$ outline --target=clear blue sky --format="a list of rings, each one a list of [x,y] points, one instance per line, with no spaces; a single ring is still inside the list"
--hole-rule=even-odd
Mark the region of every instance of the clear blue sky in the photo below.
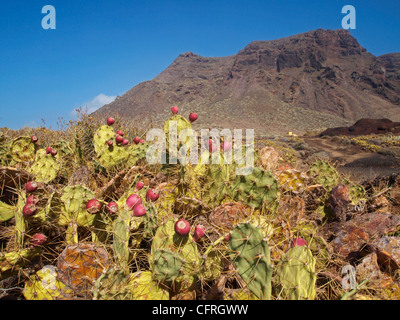
[[[86,0],[0,0],[0,126],[15,129],[25,126],[36,126],[41,124],[41,118],[45,119],[47,125],[55,129],[58,116],[68,120],[73,118],[72,110],[80,105],[94,108],[122,94],[140,82],[152,79],[169,65],[180,53],[192,51],[203,56],[225,56],[235,54],[250,42],[256,40],[270,40],[318,29],[340,29],[343,16],[341,10],[344,5],[350,4],[356,8],[356,30],[350,31],[368,51],[376,55],[400,51],[400,0],[265,0],[261,1],[243,0],[168,1]],[[41,12],[44,5],[53,5],[56,10],[56,30],[43,30],[41,23],[44,16]]]

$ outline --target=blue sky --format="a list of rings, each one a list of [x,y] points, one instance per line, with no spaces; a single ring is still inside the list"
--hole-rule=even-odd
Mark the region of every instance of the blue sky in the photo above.
[[[46,125],[56,129],[58,118],[72,119],[74,107],[86,106],[92,110],[122,94],[142,81],[150,80],[162,71],[181,53],[189,51],[205,56],[225,56],[235,54],[250,42],[257,40],[271,40],[317,29],[340,29],[343,16],[341,10],[344,5],[353,5],[356,9],[356,29],[350,31],[368,51],[376,55],[400,51],[400,0],[390,0],[379,2],[375,0],[263,0],[166,1],[90,0],[0,0],[0,126],[15,129],[25,126],[39,126],[45,120]],[[52,5],[56,10],[56,30],[43,30],[41,23],[43,18],[42,9],[44,5]]]

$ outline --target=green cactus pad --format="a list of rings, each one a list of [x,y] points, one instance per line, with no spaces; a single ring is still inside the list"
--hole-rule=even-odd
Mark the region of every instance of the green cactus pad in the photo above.
[[[357,184],[350,187],[349,188],[349,197],[353,205],[357,205],[360,201],[365,200],[367,200],[366,190],[365,189],[362,185]]]
[[[312,165],[311,166],[309,172],[309,176],[313,177],[316,184],[320,184],[323,185],[328,192],[335,186],[338,184],[339,180],[339,172],[326,161],[318,160]]]
[[[235,201],[240,201],[247,204],[249,207],[256,208],[262,208],[264,203],[273,204],[277,202],[278,196],[278,183],[274,176],[268,171],[266,171],[259,167],[255,167],[251,174],[238,176],[232,185],[231,192]]]
[[[87,212],[86,208],[86,204],[89,200],[94,198],[94,192],[87,188],[81,185],[77,185],[73,186],[68,186],[63,189],[60,199],[62,203],[61,208],[61,212],[58,223],[61,225],[68,225],[72,221],[76,222],[78,226],[84,226],[84,227],[92,225],[95,219],[96,215]]]
[[[168,250],[161,249],[154,252],[152,264],[152,272],[154,280],[159,281],[163,283],[169,284],[176,281],[180,281],[183,276],[185,262],[179,255]]]
[[[237,269],[240,276],[246,283],[249,289],[260,299],[270,299],[271,295],[271,282],[272,272],[273,272],[270,260],[270,253],[267,241],[264,238],[262,230],[249,223],[241,223],[232,229],[229,242],[230,255],[234,265]]]
[[[35,161],[29,170],[31,174],[35,175],[36,181],[46,183],[48,183],[55,179],[60,169],[60,166],[55,157],[50,154],[46,154],[45,150],[41,149],[36,153]]]
[[[276,282],[279,289],[277,293],[278,297],[282,297],[283,299],[298,300],[302,300],[306,299],[311,300],[315,298],[316,291],[315,290],[316,277],[315,272],[315,265],[316,261],[311,252],[310,249],[305,246],[295,246],[287,251],[278,264],[276,268]]]
[[[130,226],[131,216],[129,212],[124,210],[120,213],[116,219],[113,224],[113,250],[116,261],[120,268],[124,270],[129,270],[129,248]]]
[[[127,274],[126,271],[113,268],[109,268],[105,273],[101,274],[94,284],[93,293],[93,300],[133,300],[134,298],[132,291],[132,286],[130,283],[131,275]]]
[[[174,227],[175,223],[174,220],[170,219],[158,228],[153,240],[151,248],[151,253],[149,257],[149,261],[154,279],[161,281],[167,285],[171,285],[171,281],[176,285],[181,285],[186,288],[191,286],[195,282],[197,269],[200,263],[197,246],[190,234],[182,237],[175,233]]]
[[[14,206],[12,206],[0,201],[0,222],[8,221],[9,220],[13,217],[14,217],[15,211],[18,209]]]
[[[184,142],[178,142],[179,138],[179,134],[184,130],[191,130],[192,128],[191,123],[186,119],[180,115],[174,115],[165,122],[164,127],[164,132],[166,136],[167,146],[168,151],[169,155],[178,158],[178,153],[182,145],[186,145],[187,149],[191,147],[191,138],[188,136]],[[176,130],[177,138],[176,144],[173,140],[170,140],[170,131]]]

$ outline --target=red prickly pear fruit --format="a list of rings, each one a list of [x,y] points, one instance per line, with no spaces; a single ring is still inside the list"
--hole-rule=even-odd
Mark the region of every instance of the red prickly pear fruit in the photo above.
[[[30,243],[32,247],[37,247],[42,245],[47,241],[47,237],[43,234],[41,233],[37,233],[32,236],[30,240]]]
[[[141,140],[139,137],[135,137],[134,139],[134,143],[137,144],[139,144]]]
[[[208,144],[209,142],[209,152],[211,153],[215,153],[213,152],[217,151],[217,145],[215,144],[214,143],[212,139],[209,139]]]
[[[38,141],[38,137],[36,135],[32,135],[31,138],[31,142],[36,144]]]
[[[116,142],[117,144],[121,144],[123,141],[124,140],[122,136],[118,135],[116,137]]]
[[[35,191],[38,187],[38,185],[36,181],[30,181],[26,183],[26,187],[25,188],[27,193],[30,193]]]
[[[138,191],[142,189],[144,187],[144,183],[140,181],[136,184],[136,190],[138,190]]]
[[[37,210],[37,208],[35,204],[31,203],[27,203],[23,208],[22,212],[23,216],[31,216],[35,214]]]
[[[142,204],[138,204],[134,207],[133,211],[133,215],[139,217],[144,216],[146,214],[146,210],[143,206]]]
[[[129,144],[129,140],[125,139],[123,139],[122,144],[123,146],[124,144],[124,146]]]
[[[291,242],[291,247],[300,246],[307,246],[308,244],[306,240],[300,237],[293,239],[292,244]]]
[[[229,233],[225,236],[225,240],[228,241],[230,240],[230,234]]]
[[[139,143],[144,143],[146,141],[144,139],[140,139]]]
[[[26,203],[27,204],[32,204],[36,205],[39,201],[39,198],[38,197],[34,195],[31,195],[27,198]]]
[[[108,140],[107,143],[109,147],[112,147],[113,145],[113,141],[112,140]]]
[[[110,117],[108,118],[107,119],[107,125],[111,126],[115,123],[115,119],[111,117]]]
[[[232,149],[232,144],[230,142],[224,141],[222,144],[222,149],[225,153],[226,152]]]
[[[178,112],[178,107],[177,106],[173,106],[171,109],[172,112],[175,116]]]
[[[195,227],[194,234],[194,241],[199,241],[203,236],[204,238],[205,232],[205,227],[202,225],[198,225]]]
[[[126,201],[126,204],[129,209],[133,209],[136,205],[142,204],[142,199],[137,194],[133,194],[129,196]]]
[[[174,228],[176,233],[182,236],[189,234],[190,230],[190,225],[188,221],[184,219],[180,219],[175,223]]]
[[[106,208],[108,212],[113,214],[118,212],[118,204],[115,202],[109,202],[106,207]]]
[[[50,154],[52,152],[53,148],[52,149],[49,145],[46,149],[46,154]]]
[[[50,152],[52,156],[58,155],[57,154],[57,150],[56,150],[52,148]]]
[[[89,213],[93,214],[97,214],[101,209],[101,202],[96,199],[90,199],[86,204],[86,209]]]
[[[190,113],[189,117],[189,121],[192,122],[196,121],[198,117],[199,116],[195,113]]]
[[[115,133],[117,133],[117,135],[123,136],[124,134],[125,133],[121,130],[119,130]]]
[[[146,194],[146,200],[148,201],[152,200],[150,201],[155,201],[159,198],[159,194],[154,192],[154,189],[149,189]]]

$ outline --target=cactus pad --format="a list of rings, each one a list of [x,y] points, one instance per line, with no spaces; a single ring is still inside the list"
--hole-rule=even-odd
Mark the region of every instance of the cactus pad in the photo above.
[[[260,299],[270,299],[271,295],[271,285],[272,269],[270,261],[270,253],[267,242],[264,238],[262,231],[260,229],[249,223],[242,223],[234,227],[232,231],[229,242],[230,255],[234,265],[237,269],[240,276],[246,283],[249,289]]]
[[[278,264],[276,268],[277,283],[282,290],[277,294],[284,299],[299,300],[309,299],[310,300],[314,299],[316,293],[315,288],[316,279],[315,270],[315,265],[316,261],[311,252],[310,249],[305,246],[295,246],[287,251]]]
[[[78,293],[87,294],[86,290],[90,290],[93,285],[100,275],[108,269],[109,263],[109,257],[107,251],[101,247],[91,243],[82,243],[78,244],[68,245],[59,256],[57,261],[58,279],[70,288]]]

